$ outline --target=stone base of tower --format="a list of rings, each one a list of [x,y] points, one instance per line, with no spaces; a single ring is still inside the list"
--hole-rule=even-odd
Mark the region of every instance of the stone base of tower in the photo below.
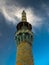
[[[34,65],[33,62],[32,52],[32,48],[30,44],[26,42],[22,42],[17,46],[17,50],[16,61],[16,65]]]

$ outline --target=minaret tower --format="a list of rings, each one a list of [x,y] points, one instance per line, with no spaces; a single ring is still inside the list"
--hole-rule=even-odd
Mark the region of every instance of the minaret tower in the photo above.
[[[16,25],[17,30],[15,34],[16,45],[17,49],[16,58],[16,65],[34,65],[32,53],[32,44],[33,38],[33,34],[31,30],[32,30],[32,25],[31,24],[27,22],[26,14],[24,10],[23,10],[22,14],[22,18],[21,22],[17,24],[17,27]]]

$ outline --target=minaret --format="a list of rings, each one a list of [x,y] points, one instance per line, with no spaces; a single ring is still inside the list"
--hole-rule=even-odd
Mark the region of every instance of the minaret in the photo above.
[[[16,65],[34,65],[32,53],[32,44],[33,38],[33,34],[31,30],[32,30],[32,25],[31,24],[27,22],[26,14],[24,10],[22,13],[22,21],[21,22],[17,24],[16,29],[17,27],[17,30],[15,34],[16,45],[17,49],[16,58]]]

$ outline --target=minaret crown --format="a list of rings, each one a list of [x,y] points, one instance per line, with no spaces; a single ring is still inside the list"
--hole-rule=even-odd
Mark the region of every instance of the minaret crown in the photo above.
[[[27,22],[26,15],[26,13],[23,9],[22,16],[22,22]]]

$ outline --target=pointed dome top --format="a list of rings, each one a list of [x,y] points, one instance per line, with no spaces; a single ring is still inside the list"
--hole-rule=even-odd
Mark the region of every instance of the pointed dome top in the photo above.
[[[25,10],[23,10],[22,14],[26,14]]]
[[[22,16],[22,22],[27,22],[26,15],[25,9],[24,11],[23,9]]]

